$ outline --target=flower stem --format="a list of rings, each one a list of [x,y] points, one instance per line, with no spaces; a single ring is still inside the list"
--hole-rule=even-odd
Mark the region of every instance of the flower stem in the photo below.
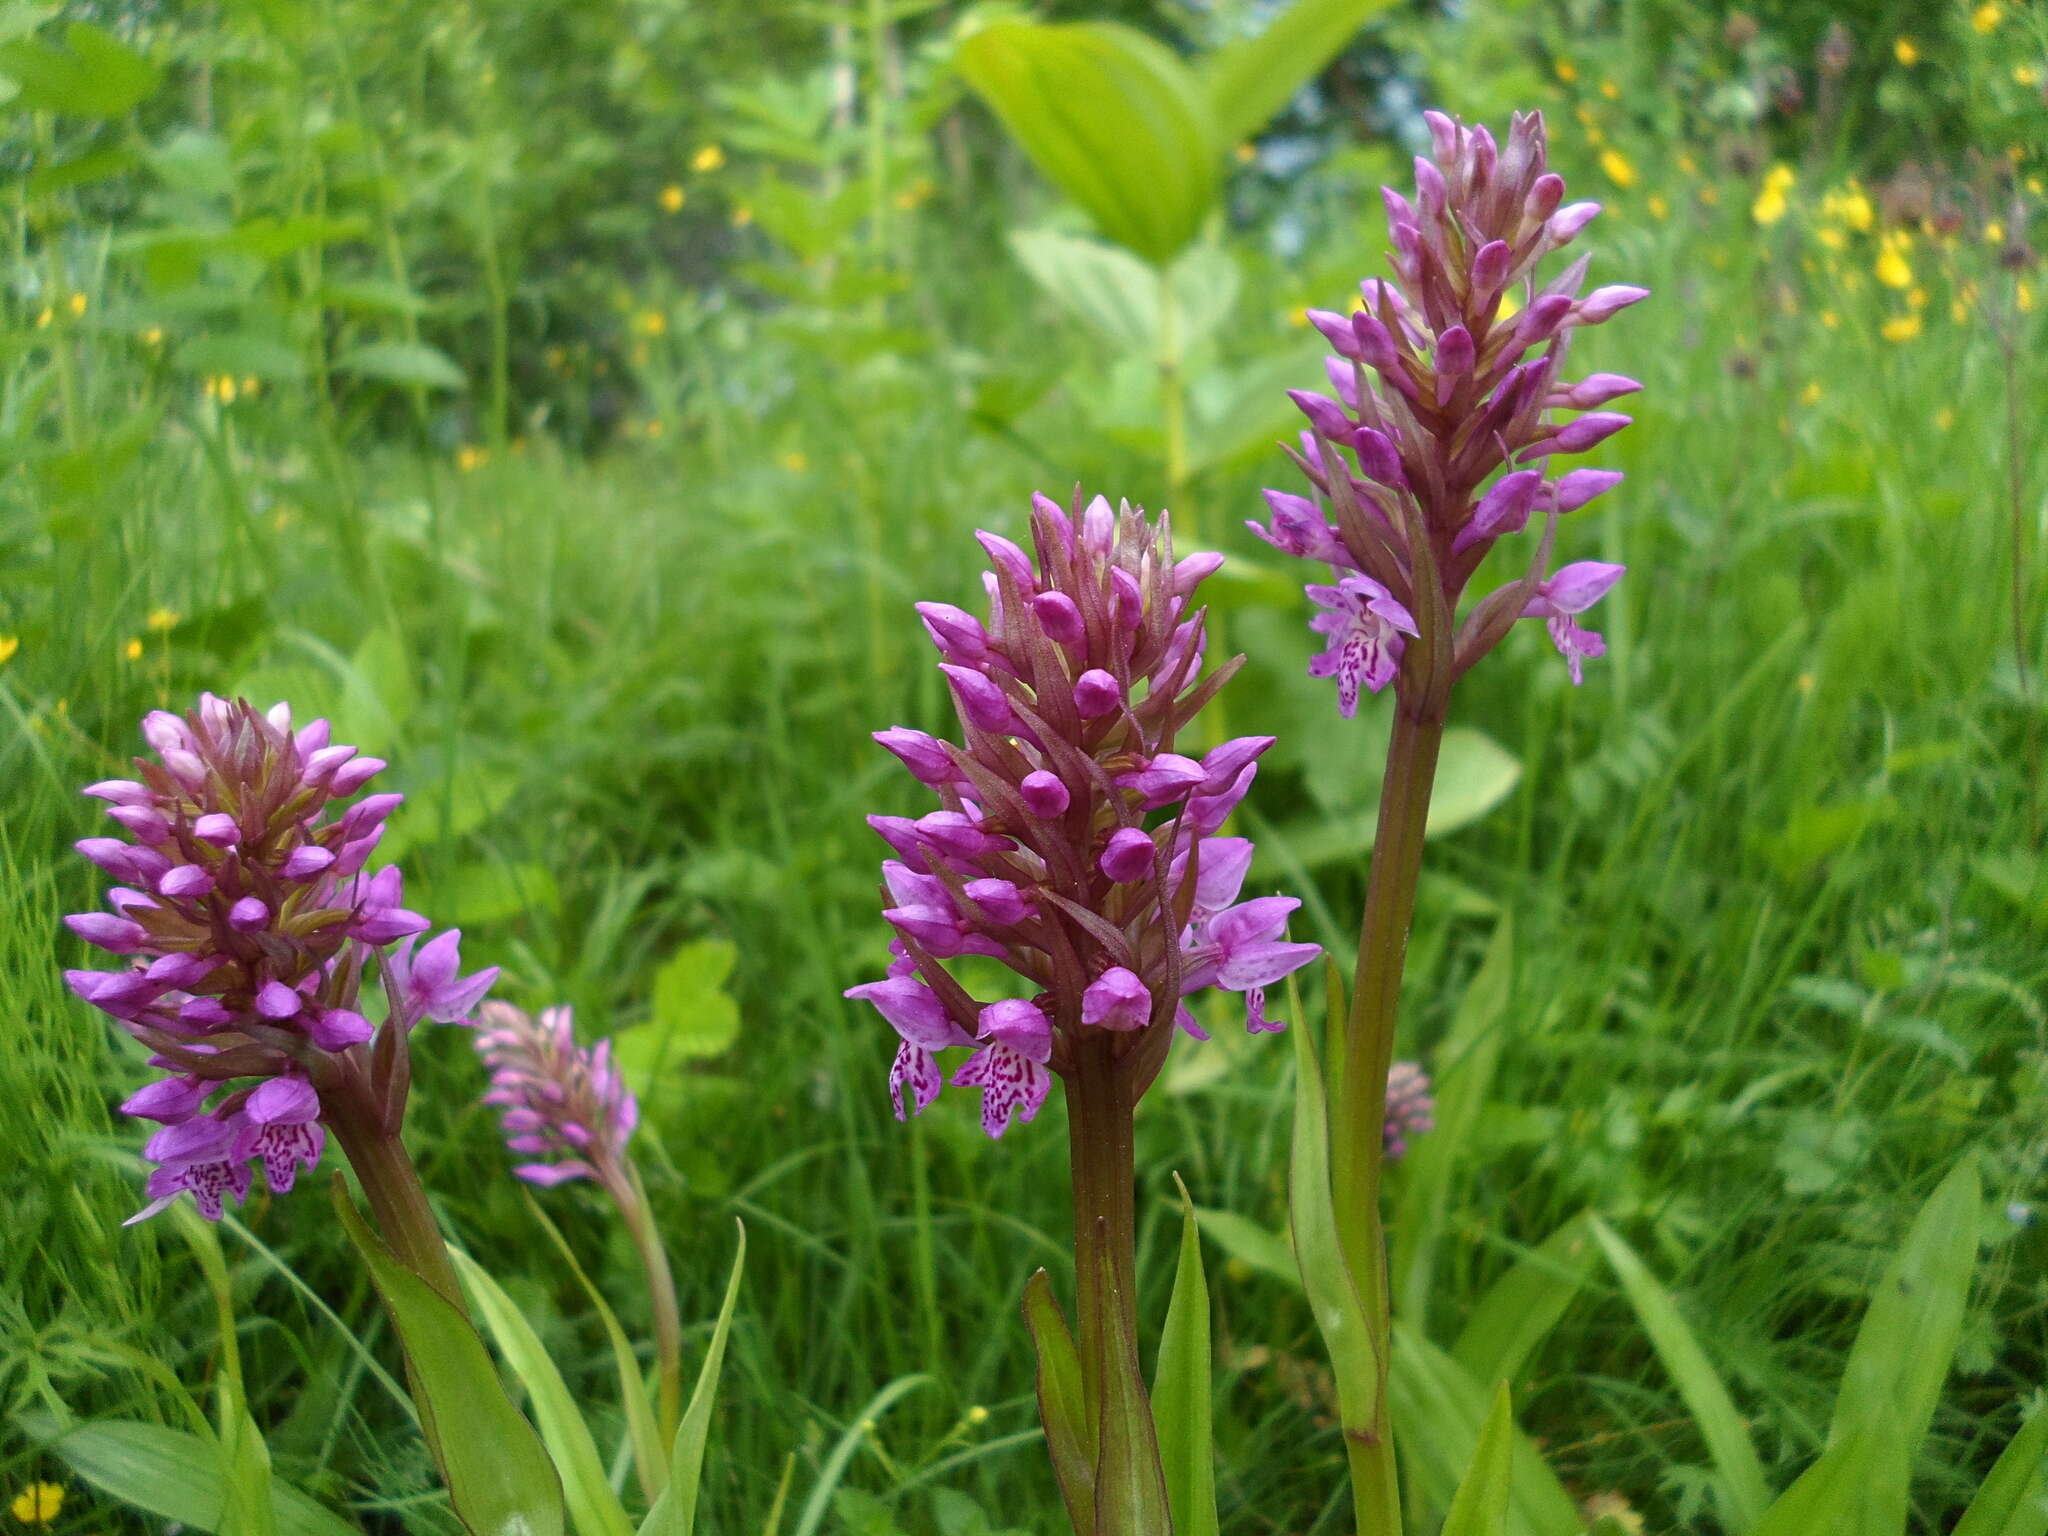
[[[325,1119],[342,1147],[364,1191],[381,1234],[399,1260],[438,1291],[467,1318],[467,1304],[447,1255],[445,1241],[417,1171],[398,1133],[382,1130],[374,1115],[358,1114],[329,1102]]]
[[[1079,1536],[1161,1536],[1171,1530],[1156,1434],[1137,1352],[1134,1193],[1134,1084],[1112,1058],[1113,1038],[1082,1041],[1074,1070],[1063,1079],[1068,1106],[1074,1206],[1078,1336],[1084,1403],[1096,1447],[1095,1491],[1098,1530]]]
[[[674,1439],[681,1413],[681,1324],[672,1273],[637,1166],[625,1158],[622,1169],[611,1170],[604,1182],[615,1200],[643,1266],[654,1324],[658,1373],[659,1429],[662,1446],[667,1447]]]
[[[1423,853],[1428,809],[1444,726],[1441,706],[1413,713],[1404,701],[1396,704],[1350,1004],[1342,1040],[1331,1043],[1336,1056],[1330,1111],[1332,1182],[1340,1247],[1368,1315],[1379,1376],[1374,1433],[1347,1439],[1359,1536],[1393,1536],[1402,1529],[1394,1445],[1387,1418],[1386,1381],[1391,1325],[1389,1284],[1380,1203],[1387,1079],[1392,1060],[1400,990]]]

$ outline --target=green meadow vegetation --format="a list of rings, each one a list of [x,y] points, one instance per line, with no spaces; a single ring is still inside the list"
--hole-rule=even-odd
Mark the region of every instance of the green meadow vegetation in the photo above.
[[[142,714],[215,692],[329,717],[408,796],[378,854],[522,1008],[572,1004],[584,1039],[609,1038],[642,1110],[635,1150],[672,1261],[693,1375],[747,1235],[697,1515],[704,1530],[974,1536],[1066,1529],[1040,1435],[1019,1296],[1037,1267],[1072,1291],[1062,1109],[990,1142],[963,1092],[904,1125],[889,1110],[890,1031],[841,992],[886,965],[869,812],[922,812],[871,731],[953,718],[912,602],[980,603],[978,527],[1021,539],[1033,490],[1171,507],[1177,542],[1229,556],[1206,589],[1225,646],[1250,658],[1220,704],[1230,731],[1279,737],[1235,826],[1260,844],[1249,888],[1302,897],[1293,932],[1350,963],[1392,701],[1339,719],[1295,571],[1246,531],[1299,423],[1285,389],[1322,387],[1322,340],[1302,320],[1386,269],[1378,184],[1407,184],[1423,104],[1490,122],[1544,109],[1555,167],[1607,210],[1582,238],[1596,283],[1642,283],[1654,297],[1576,343],[1575,364],[1639,377],[1634,427],[1595,454],[1627,482],[1563,524],[1560,557],[1626,563],[1581,688],[1532,625],[1459,689],[1431,831],[1398,1048],[1435,1079],[1438,1123],[1388,1176],[1396,1348],[1430,1365],[1397,1380],[1413,1530],[1442,1519],[1496,1377],[1575,1509],[1612,1532],[1742,1532],[1829,1444],[1844,1376],[1903,1360],[1913,1536],[1952,1531],[2048,1382],[2048,635],[2041,600],[2048,30],[2041,6],[1488,4],[1356,7],[1327,69],[1251,123],[1157,289],[1142,244],[1064,199],[1006,127],[963,39],[1011,16],[945,4],[218,3],[0,8],[0,268],[0,1505],[0,1526],[75,1536],[235,1523],[148,1430],[201,1432],[232,1369],[277,1479],[282,1535],[460,1530],[414,1426],[395,1339],[325,1200],[337,1150],[287,1198],[252,1192],[206,1247],[167,1215],[140,1225],[142,1133],[114,1107],[144,1081],[143,1052],[65,989],[62,968],[95,963],[61,924],[105,884],[70,845],[102,828],[79,785],[126,774]],[[1182,1250],[1177,1174],[1197,1208],[1210,1286],[1217,1505],[1229,1533],[1352,1529],[1333,1385],[1285,1236],[1294,1055],[1217,1012],[1211,1043],[1180,1042],[1137,1127],[1140,1315],[1163,1318]],[[570,1253],[638,1340],[651,1335],[632,1244],[590,1187],[518,1184],[462,1030],[421,1030],[406,1137],[452,1241],[492,1275],[561,1371],[615,1480],[629,1467],[613,1351]],[[1141,29],[1192,60],[1259,31],[1261,8],[1059,7]],[[2037,1432],[2010,1519],[1964,1536],[2048,1530]]]

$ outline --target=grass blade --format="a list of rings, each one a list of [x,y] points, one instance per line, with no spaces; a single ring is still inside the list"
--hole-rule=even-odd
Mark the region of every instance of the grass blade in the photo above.
[[[722,1304],[688,1404],[679,1424],[670,1459],[668,1484],[639,1527],[639,1536],[692,1536],[710,1421],[745,1265],[746,1237],[744,1224],[735,1220],[738,1233],[737,1251]]]
[[[1774,1502],[1750,1530],[1747,1536],[1812,1536],[1824,1532],[1852,1536],[1878,1536],[1877,1532],[1858,1524],[1857,1514],[1870,1473],[1870,1439],[1860,1432],[1834,1444]]]
[[[1510,1395],[1505,1381],[1497,1384],[1491,1408],[1472,1461],[1454,1497],[1440,1536],[1505,1536],[1509,1503],[1514,1432]]]
[[[932,1377],[920,1374],[899,1377],[877,1392],[851,1421],[825,1462],[819,1479],[803,1509],[793,1536],[815,1536],[828,1512],[831,1500],[853,1455],[881,1415],[912,1390],[931,1384]]]
[[[1762,1469],[1747,1429],[1728,1393],[1672,1299],[1632,1248],[1596,1215],[1587,1220],[1647,1333],[1655,1350],[1702,1432],[1717,1471],[1724,1521],[1735,1532],[1749,1531],[1761,1516],[1769,1497]]]
[[[1559,1321],[1583,1285],[1595,1256],[1584,1215],[1566,1223],[1502,1274],[1475,1305],[1451,1352],[1480,1382],[1514,1381],[1527,1359]]]
[[[1180,1256],[1158,1355],[1152,1402],[1175,1536],[1216,1536],[1219,1527],[1216,1508],[1212,1417],[1210,1311],[1196,1215],[1185,1185],[1175,1176],[1184,1211]]]
[[[2005,1449],[1950,1536],[2044,1536],[2048,1531],[2048,1411],[2037,1410]]]

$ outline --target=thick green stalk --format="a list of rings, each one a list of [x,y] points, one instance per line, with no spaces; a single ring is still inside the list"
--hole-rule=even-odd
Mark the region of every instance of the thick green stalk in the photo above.
[[[682,1340],[679,1311],[670,1265],[637,1167],[628,1161],[622,1170],[614,1169],[604,1180],[618,1206],[643,1267],[654,1324],[658,1373],[659,1429],[663,1447],[672,1444],[681,1414],[681,1364]]]
[[[446,1250],[445,1241],[414,1165],[398,1134],[383,1130],[371,1115],[330,1106],[326,1117],[362,1187],[381,1235],[399,1260],[434,1287],[466,1317],[469,1311]]]
[[[1367,1313],[1379,1375],[1374,1432],[1346,1439],[1360,1536],[1398,1536],[1401,1526],[1395,1447],[1386,1416],[1386,1375],[1390,1346],[1390,1298],[1380,1200],[1387,1076],[1391,1065],[1401,983],[1421,866],[1429,805],[1444,726],[1440,708],[1413,713],[1402,700],[1396,706],[1349,1009],[1331,1087],[1331,1171],[1339,1245]]]

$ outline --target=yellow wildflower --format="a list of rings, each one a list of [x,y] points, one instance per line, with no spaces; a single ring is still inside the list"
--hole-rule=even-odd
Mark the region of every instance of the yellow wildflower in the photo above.
[[[1823,389],[1821,384],[1816,380],[1808,383],[1802,391],[1800,398],[1802,403],[1810,405],[1818,402],[1823,397]]]
[[[1914,67],[1920,57],[1920,51],[1914,40],[1909,36],[1901,35],[1894,43],[1894,54],[1899,64],[1908,68]]]
[[[38,329],[48,327],[54,318],[54,309],[46,305],[38,314],[35,323]]]
[[[465,444],[458,449],[455,458],[456,466],[459,472],[464,473],[472,472],[487,462],[489,456],[488,449],[475,444]]]
[[[644,335],[652,337],[664,335],[668,328],[668,317],[663,311],[651,308],[640,311],[634,318],[633,324],[635,330]]]
[[[1689,176],[1696,174],[1698,164],[1689,153],[1681,153],[1678,157],[1676,163],[1682,173]]]
[[[1254,143],[1247,141],[1238,144],[1235,148],[1234,154],[1237,161],[1242,164],[1249,164],[1257,158],[1257,149]]]
[[[88,307],[88,296],[82,292],[73,292],[68,299],[68,307],[71,314],[75,317],[83,316],[86,312]]]
[[[164,607],[158,607],[149,614],[146,621],[146,627],[153,632],[164,633],[177,626],[182,616],[174,610]]]
[[[969,1407],[964,1417],[965,1422],[970,1426],[977,1427],[985,1423],[989,1417],[989,1411],[985,1406],[975,1405]]]
[[[2039,84],[2041,79],[2041,72],[2035,65],[2023,64],[2014,67],[2012,71],[2012,79],[2021,86],[2032,87]]]
[[[261,380],[253,376],[244,376],[240,383],[240,395],[252,397],[261,391]]]
[[[31,1482],[15,1497],[10,1506],[14,1518],[25,1524],[47,1526],[57,1518],[65,1499],[65,1491],[61,1485],[47,1482]]]
[[[1578,72],[1575,66],[1569,60],[1560,58],[1554,63],[1554,72],[1558,80],[1568,84],[1574,82],[1578,77]]]
[[[662,188],[658,197],[658,203],[663,211],[672,214],[680,211],[686,203],[686,194],[683,187],[675,183],[669,183]]]
[[[1868,196],[1852,181],[1845,190],[1828,192],[1823,198],[1822,210],[1825,217],[1839,220],[1861,234],[1869,232],[1874,222],[1874,209]]]
[[[1697,194],[1702,204],[1710,207],[1717,206],[1720,200],[1719,188],[1710,183],[1701,185]]]
[[[1653,193],[1648,197],[1646,206],[1653,217],[1661,221],[1667,217],[1669,212],[1669,206],[1667,200],[1660,194]]]
[[[2001,223],[1995,220],[1986,223],[1982,232],[1983,242],[1990,245],[1997,245],[2003,242],[2005,232]]]
[[[1987,34],[1996,29],[2003,19],[2003,8],[1994,0],[1986,0],[1971,13],[1971,24],[1979,34]]]
[[[1621,93],[1620,89],[1616,83],[1611,80],[1603,80],[1600,84],[1599,89],[1602,95],[1610,100],[1619,100]]]
[[[1958,297],[1953,299],[1950,308],[1951,321],[1959,325],[1965,323],[1969,317],[1970,309],[1969,305],[1963,298]]]
[[[804,473],[808,467],[807,455],[797,450],[790,450],[781,455],[780,462],[783,468],[792,473]]]
[[[2033,288],[2025,279],[2017,281],[2015,289],[2015,304],[2022,313],[2031,312],[2034,302]]]
[[[907,211],[913,210],[925,203],[933,196],[936,190],[935,184],[927,177],[919,176],[897,194],[894,200],[898,208]]]
[[[1925,289],[1921,287],[1915,287],[1907,293],[1907,303],[1910,308],[1917,310],[1925,308],[1928,301],[1928,295]]]
[[[1947,432],[1955,425],[1956,414],[1952,407],[1944,406],[1937,411],[1934,418],[1934,423],[1938,431]]]
[[[1913,339],[1920,335],[1922,328],[1920,315],[1909,313],[1894,316],[1883,323],[1881,333],[1885,340],[1902,343]]]
[[[144,644],[140,637],[130,637],[123,646],[123,654],[127,660],[132,662],[140,660],[144,654]]]
[[[1637,181],[1637,173],[1631,163],[1615,149],[1609,148],[1602,151],[1599,160],[1602,170],[1617,187],[1624,189],[1631,187]]]
[[[19,637],[14,635],[0,635],[0,665],[4,665],[17,651],[19,647]]]
[[[731,216],[731,223],[736,228],[746,228],[753,220],[753,214],[751,208],[743,204],[735,208]]]
[[[162,344],[164,337],[164,330],[159,326],[151,326],[140,332],[140,339],[144,345],[154,348]]]
[[[702,173],[711,173],[720,169],[726,164],[726,157],[721,147],[716,144],[708,144],[697,150],[691,161],[692,170]]]
[[[1753,203],[1751,213],[1756,223],[1767,226],[1775,223],[1785,216],[1788,205],[1783,191],[1767,184],[1761,191]]]
[[[1912,269],[1904,254],[1907,243],[1904,235],[1888,234],[1884,238],[1880,254],[1873,270],[1880,283],[1890,288],[1903,290],[1910,287],[1915,279]]]
[[[1831,225],[1822,225],[1816,229],[1816,238],[1822,244],[1832,250],[1839,251],[1845,249],[1848,242],[1845,232]]]

